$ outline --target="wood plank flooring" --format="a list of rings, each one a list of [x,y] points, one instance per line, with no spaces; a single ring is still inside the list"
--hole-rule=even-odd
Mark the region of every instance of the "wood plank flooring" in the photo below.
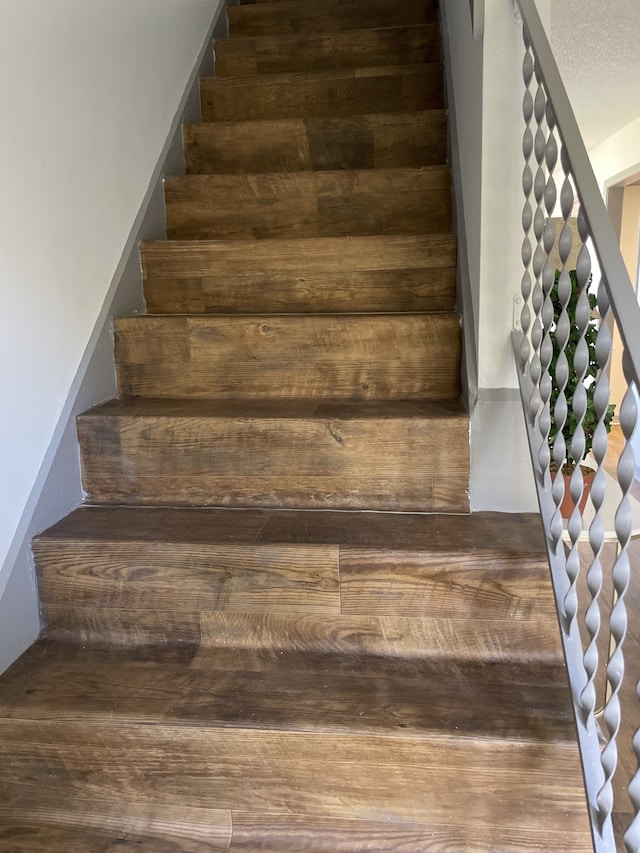
[[[10,853],[358,853],[586,853],[592,849],[567,682],[538,517],[469,512],[469,417],[462,400],[460,327],[441,48],[436,0],[258,0],[228,7],[230,35],[215,45],[217,76],[201,81],[202,122],[185,127],[186,174],[165,179],[168,240],[140,247],[148,315],[115,319],[115,360],[119,396],[77,417],[85,503],[32,542],[46,631],[0,679],[0,850]]]

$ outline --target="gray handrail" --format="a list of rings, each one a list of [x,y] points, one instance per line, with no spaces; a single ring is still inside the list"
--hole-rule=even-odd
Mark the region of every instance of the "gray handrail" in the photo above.
[[[570,162],[577,192],[586,218],[603,275],[604,283],[633,374],[634,381],[640,386],[640,337],[637,332],[640,327],[640,309],[606,208],[581,134],[534,0],[515,0],[532,43],[549,98],[553,105],[557,121],[557,128]]]

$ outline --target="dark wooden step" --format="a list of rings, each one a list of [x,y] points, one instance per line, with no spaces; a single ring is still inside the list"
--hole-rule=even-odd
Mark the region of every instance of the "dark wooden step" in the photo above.
[[[443,109],[403,114],[377,114],[332,118],[284,119],[267,121],[207,122],[185,126],[184,133],[186,168],[188,174],[236,174],[289,171],[416,167],[445,164],[447,121]]]
[[[120,644],[158,643],[321,653],[421,657],[451,656],[460,660],[560,661],[562,656],[557,633],[557,623],[538,517],[479,513],[468,516],[182,508],[82,507],[33,541],[43,612],[51,635]]]
[[[244,6],[230,6],[227,10],[231,37],[275,35],[282,34],[306,34],[430,23],[437,21],[438,8],[437,0],[370,0],[366,3],[361,0],[289,0],[289,2],[263,3]]]
[[[405,27],[392,27],[305,35],[265,36],[258,38],[234,38],[215,41],[215,76],[249,76],[260,74],[325,71],[334,69],[436,62],[442,61],[439,27],[436,23]]]
[[[301,312],[312,313],[434,311],[452,311],[455,305],[456,241],[453,235],[389,236],[296,239],[290,240],[159,242],[142,244],[141,250],[147,308],[152,313],[278,313]]]
[[[162,806],[188,839],[191,819],[198,825],[213,807],[212,849],[224,841],[220,831],[231,828],[231,850],[260,844],[263,815],[273,832],[301,824],[326,846],[328,822],[341,829],[346,821],[374,821],[401,828],[408,827],[420,850],[429,848],[434,837],[451,838],[488,839],[487,849],[503,836],[530,839],[507,850],[531,850],[531,839],[546,839],[547,850],[581,852],[589,835],[570,708],[557,665],[525,667],[515,678],[511,666],[459,666],[453,661],[346,660],[284,653],[269,657],[249,652],[142,649],[112,650],[45,642],[35,647],[4,676],[0,687],[0,788],[4,801],[19,807],[13,821],[33,803],[41,816],[41,803],[49,803],[57,818],[66,802],[69,817],[95,814],[101,803],[120,803],[115,817],[145,809],[156,819]],[[500,699],[499,730],[487,735],[497,695]]]
[[[362,68],[309,73],[266,74],[253,77],[206,78],[201,81],[201,100],[202,116],[205,121],[248,121],[299,118],[312,118],[349,116],[357,114],[410,112],[444,108],[443,69],[440,63]]]
[[[243,399],[386,400],[454,400],[461,394],[460,373],[461,342],[458,316],[452,312],[418,314],[266,315],[136,316],[115,320],[116,362],[120,395],[179,398]]]
[[[210,728],[247,728],[260,730],[369,735],[393,734],[406,738],[437,735],[545,742],[552,730],[557,742],[572,742],[574,730],[563,661],[525,663],[518,661],[467,662],[441,657],[405,657],[241,649],[190,649],[84,647],[80,643],[40,642],[4,677],[0,694],[0,719],[42,720],[54,715],[58,718],[90,717],[105,724],[115,712],[120,723],[198,725]],[[500,707],[499,718],[490,712]]]
[[[353,404],[311,401],[277,403],[150,400],[134,399],[108,402],[78,417],[85,489],[94,503],[357,509],[397,511],[469,511],[467,494],[469,471],[468,417],[458,403],[444,404],[410,402]]]
[[[235,239],[291,237],[359,236],[379,234],[408,234],[447,233],[451,224],[450,171],[444,167],[428,167],[423,169],[381,169],[286,173],[262,175],[201,175],[170,179],[165,182],[168,239]]]

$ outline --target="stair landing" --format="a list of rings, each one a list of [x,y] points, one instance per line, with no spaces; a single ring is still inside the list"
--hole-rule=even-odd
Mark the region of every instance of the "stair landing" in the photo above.
[[[250,510],[83,507],[37,539],[35,549],[49,631],[0,681],[0,849],[23,852],[131,848],[146,851],[480,851],[591,851],[572,716],[537,517],[488,514],[470,516]]]

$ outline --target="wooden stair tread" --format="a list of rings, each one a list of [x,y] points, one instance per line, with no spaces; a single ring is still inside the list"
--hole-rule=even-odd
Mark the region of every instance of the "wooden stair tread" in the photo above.
[[[304,35],[284,35],[222,39],[215,41],[215,76],[248,76],[258,74],[292,72],[313,72],[345,67],[349,68],[401,64],[414,64],[441,60],[440,27],[434,23],[399,27],[390,27]]]
[[[77,509],[33,539],[36,544],[59,540],[93,540],[97,542],[176,543],[192,544],[243,543],[339,545],[393,551],[398,549],[457,554],[461,551],[483,551],[497,556],[503,552],[535,555],[545,560],[544,541],[538,514],[483,512],[467,514],[348,512],[339,511],[235,509],[225,508],[181,508],[98,506],[85,505]]]
[[[263,819],[274,829],[307,825],[322,837],[322,821],[377,820],[410,828],[414,838],[428,838],[459,820],[473,839],[529,832],[540,839],[540,808],[544,808],[547,837],[554,839],[554,850],[577,850],[586,824],[578,759],[570,720],[556,691],[546,690],[553,667],[537,669],[544,682],[529,693],[526,675],[510,687],[509,666],[488,680],[485,667],[469,668],[463,683],[485,694],[505,687],[504,736],[483,736],[488,722],[463,711],[464,737],[450,737],[451,715],[434,716],[422,701],[409,698],[422,679],[441,681],[447,693],[446,661],[434,670],[415,660],[404,672],[383,661],[381,684],[370,674],[354,674],[344,660],[333,675],[322,658],[286,673],[292,655],[249,656],[251,662],[238,677],[248,692],[233,689],[239,654],[163,650],[164,662],[158,667],[157,650],[134,649],[114,660],[114,651],[43,643],[35,647],[6,675],[0,693],[0,791],[24,809],[37,795],[60,809],[65,800],[82,814],[81,825],[99,804],[117,797],[126,800],[128,809],[186,806],[183,823],[202,820],[202,810],[215,803],[214,827],[221,832],[229,809],[231,832],[240,845],[243,831],[258,843]],[[305,712],[300,730],[298,702],[307,704],[300,688],[308,678],[316,705]],[[373,718],[389,714],[394,728],[378,732]],[[85,768],[91,767],[91,785],[86,785]],[[469,696],[461,695],[463,707],[470,708]]]
[[[204,78],[200,83],[202,116],[204,121],[235,121],[268,119],[337,117],[357,114],[410,112],[444,108],[443,79],[443,65],[435,62],[426,64],[383,66],[315,72],[264,74],[252,77]]]
[[[456,400],[422,401],[369,401],[349,402],[329,400],[319,401],[313,399],[273,400],[247,400],[232,398],[222,400],[146,398],[111,399],[82,413],[79,417],[80,421],[103,417],[168,418],[174,417],[199,419],[203,418],[241,420],[258,420],[269,419],[286,420],[304,418],[333,418],[346,421],[371,420],[431,420],[440,424],[457,420],[468,423],[468,414],[460,402]]]
[[[371,817],[392,822],[426,820],[437,826],[462,820],[470,833],[482,825],[539,830],[541,809],[547,826],[562,827],[562,833],[588,832],[577,752],[575,744],[515,742],[490,739],[413,738],[397,736],[325,734],[311,738],[308,733],[263,731],[247,729],[208,729],[192,726],[118,724],[104,727],[85,722],[0,720],[0,785],[11,791],[15,780],[22,781],[20,768],[29,763],[28,785],[39,784],[42,798],[62,784],[80,799],[126,797],[132,803],[169,802],[197,807],[210,805],[257,814],[333,816],[342,819]],[[91,789],[81,775],[83,767],[91,767]]]
[[[443,233],[451,226],[450,170],[445,167],[433,166],[416,169],[410,168],[350,170],[242,175],[194,175],[166,180],[165,187],[168,235],[170,239],[236,239],[286,237],[327,237],[359,235]]]
[[[403,113],[380,113],[263,120],[219,121],[185,125],[184,130],[185,155],[187,174],[241,174],[286,171],[416,167],[445,164],[447,119],[445,110],[434,109]]]
[[[375,0],[365,4],[358,0],[290,0],[271,4],[260,4],[244,6],[232,6],[228,8],[230,36],[235,37],[239,36],[296,33],[314,33],[388,26],[390,20],[397,26],[436,21],[438,8],[435,0]]]
[[[374,656],[317,654],[309,652],[219,649],[179,650],[159,647],[112,649],[44,641],[36,645],[4,677],[0,691],[0,719],[79,721],[116,727],[122,723],[219,728],[229,727],[250,729],[323,733],[394,734],[399,737],[449,736],[550,743],[571,743],[575,735],[562,662],[492,662],[488,664],[425,657],[407,660]]]
[[[230,810],[218,810],[226,818],[226,824],[216,820],[200,828],[181,825],[171,825],[163,816],[164,806],[156,807],[157,818],[138,817],[149,810],[140,804],[131,804],[128,815],[110,821],[111,829],[103,827],[104,815],[112,813],[113,801],[98,801],[94,808],[76,802],[65,802],[57,809],[43,810],[36,792],[30,792],[31,796],[20,798],[26,804],[19,809],[0,806],[0,839],[22,853],[93,853],[128,843],[139,853],[292,853],[352,853],[413,853],[417,850],[444,850],[447,846],[470,853],[484,853],[490,847],[515,853],[537,853],[541,850],[552,850],[556,853],[591,853],[592,847],[573,826],[560,833],[552,827],[542,826],[520,830],[516,827],[476,826],[471,840],[467,828],[460,824],[433,825],[418,819],[393,823],[381,820],[343,819],[303,815],[282,816],[266,813],[233,811],[233,824]]]
[[[349,315],[305,314],[262,315],[138,316],[115,321],[116,357],[119,391],[122,396],[239,398],[252,399],[287,398],[365,400],[447,399],[460,390],[459,380],[461,351],[459,317],[454,313]]]

